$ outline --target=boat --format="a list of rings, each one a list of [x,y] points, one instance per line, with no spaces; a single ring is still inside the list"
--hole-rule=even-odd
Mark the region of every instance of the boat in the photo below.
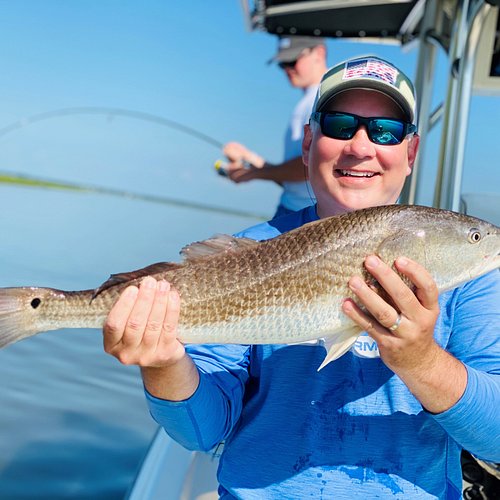
[[[500,195],[499,186],[494,193],[462,193],[462,183],[467,123],[472,91],[500,96],[500,31],[499,0],[395,0],[391,1],[337,0],[241,0],[243,14],[248,29],[264,31],[272,35],[292,35],[317,36],[384,44],[418,44],[418,58],[415,82],[418,97],[419,133],[422,139],[419,156],[399,201],[406,204],[422,203],[424,174],[426,166],[420,161],[428,133],[440,119],[443,124],[439,162],[435,180],[433,206],[474,215],[500,225]],[[189,452],[173,441],[163,430],[159,428],[127,496],[128,500],[150,500],[160,498],[170,500],[210,500],[218,498],[216,475],[219,449],[211,453]],[[498,464],[485,463],[464,452],[462,459],[464,473],[471,470],[470,463],[480,468],[481,474],[464,474],[464,498],[475,499],[500,498],[500,481]],[[438,49],[446,54],[449,71],[449,79],[445,101],[435,109],[430,109]],[[485,478],[489,479],[487,491]],[[485,196],[490,201],[484,204]]]

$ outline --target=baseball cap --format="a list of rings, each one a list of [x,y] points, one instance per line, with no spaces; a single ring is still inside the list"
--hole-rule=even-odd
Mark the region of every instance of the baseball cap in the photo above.
[[[269,63],[276,62],[291,62],[297,60],[303,51],[305,49],[314,47],[325,43],[324,38],[318,37],[296,36],[287,36],[285,37],[279,37],[278,42],[278,50],[275,56],[267,62]]]
[[[319,111],[336,95],[349,89],[372,89],[388,95],[399,105],[406,114],[411,123],[414,123],[416,116],[416,99],[414,87],[409,78],[399,69],[391,63],[375,56],[364,56],[347,60],[329,69],[322,78],[314,104],[313,111]]]

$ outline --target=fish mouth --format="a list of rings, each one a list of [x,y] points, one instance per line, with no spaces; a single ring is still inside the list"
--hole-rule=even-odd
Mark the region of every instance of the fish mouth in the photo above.
[[[367,178],[371,178],[380,175],[380,174],[376,172],[366,171],[359,171],[344,169],[336,169],[335,171],[338,176],[340,177],[344,177]]]

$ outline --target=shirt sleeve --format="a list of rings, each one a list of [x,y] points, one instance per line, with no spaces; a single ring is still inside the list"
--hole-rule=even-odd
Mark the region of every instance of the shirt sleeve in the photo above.
[[[178,402],[163,400],[155,397],[146,391],[146,398],[152,418],[176,441],[186,448],[193,450],[209,451],[230,434],[241,413],[243,402],[245,384],[248,378],[249,346],[239,345],[190,345],[185,348],[197,366],[200,374],[200,383],[194,394],[186,400]]]
[[[447,350],[465,364],[468,378],[465,392],[457,403],[447,411],[436,415],[431,415],[446,431],[450,436],[464,448],[479,458],[500,463],[500,308],[500,272],[494,271],[461,287],[455,303],[452,332]]]

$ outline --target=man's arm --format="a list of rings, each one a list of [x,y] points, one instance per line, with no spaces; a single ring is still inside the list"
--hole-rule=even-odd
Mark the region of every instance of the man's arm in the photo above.
[[[281,184],[286,181],[291,182],[304,182],[307,178],[307,170],[303,163],[301,155],[281,163],[273,164],[266,162],[264,158],[240,144],[234,142],[226,144],[223,150],[229,162],[225,169],[229,178],[235,183],[246,182],[257,179],[264,180],[269,180]]]
[[[398,258],[395,263],[398,271],[408,277],[417,288],[414,294],[392,269],[375,256],[371,256],[365,260],[365,266],[390,295],[394,305],[387,303],[372,290],[358,277],[352,278],[348,284],[369,312],[365,313],[352,300],[345,300],[343,311],[376,340],[383,362],[399,376],[422,405],[445,429],[460,444],[471,452],[490,460],[499,460],[500,415],[497,411],[500,401],[498,330],[499,313],[498,308],[499,284],[496,278],[496,289],[490,285],[485,295],[489,301],[486,308],[496,319],[478,321],[477,316],[473,320],[473,325],[463,324],[464,319],[477,308],[477,303],[465,310],[462,304],[461,316],[455,318],[454,333],[462,342],[463,355],[458,358],[438,345],[434,338],[434,328],[439,312],[437,288],[429,273],[421,266],[407,258]],[[463,363],[469,362],[467,349],[489,361],[477,369]],[[399,311],[402,318],[396,330],[390,332],[389,327],[395,323]],[[484,345],[475,349],[471,349],[473,342],[483,341]],[[481,429],[489,429],[486,435]],[[472,354],[469,361],[475,362]]]
[[[248,375],[249,347],[237,345],[192,345],[186,347],[186,351],[195,363],[199,373],[199,385],[192,396],[182,401],[170,401],[154,397],[146,390],[146,397],[150,412],[155,421],[164,428],[169,435],[186,448],[205,451],[210,450],[229,435],[240,416],[243,405],[243,396]]]
[[[351,301],[346,301],[344,311],[361,326],[377,342],[382,361],[402,379],[413,394],[422,404],[426,410],[432,413],[439,413],[447,410],[457,402],[465,391],[467,380],[466,370],[462,363],[441,348],[434,340],[434,329],[439,313],[438,290],[431,276],[423,267],[408,259],[401,258],[396,260],[397,269],[409,278],[416,287],[415,294],[390,267],[377,257],[369,256],[365,262],[366,268],[379,282],[388,293],[394,302],[394,306],[386,302],[379,296],[359,277],[350,279],[349,286],[367,308],[371,315],[364,313]],[[396,320],[401,313],[401,322],[398,328],[392,332],[388,329]]]
[[[226,169],[229,178],[235,183],[246,182],[259,179],[273,181],[280,185],[284,182],[302,182],[307,180],[307,171],[300,156],[279,164],[271,164],[266,162],[261,168],[256,168],[252,166],[249,168],[239,165],[229,164]]]
[[[247,366],[247,346],[197,346],[188,352],[176,338],[180,309],[179,294],[166,283],[147,276],[138,287],[128,287],[122,294],[110,312],[103,328],[105,350],[125,365],[140,365],[148,403],[152,416],[174,439],[187,448],[209,451],[231,431],[241,412],[245,383],[248,377]]]
[[[452,320],[452,332],[446,347],[450,354],[462,361],[467,369],[467,385],[464,393],[458,402],[447,411],[432,416],[450,435],[466,449],[481,458],[495,462],[500,462],[500,337],[500,273],[496,270],[463,285],[453,293],[453,316],[446,321]]]

